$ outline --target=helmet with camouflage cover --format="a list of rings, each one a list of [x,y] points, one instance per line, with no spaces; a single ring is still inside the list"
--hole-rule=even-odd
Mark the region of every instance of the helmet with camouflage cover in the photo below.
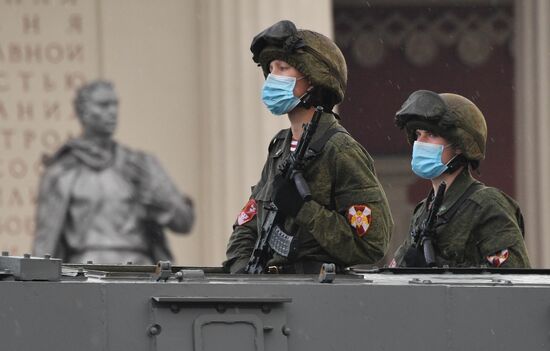
[[[270,74],[269,65],[274,60],[282,60],[293,66],[307,77],[317,91],[315,95],[321,100],[317,103],[330,108],[342,101],[345,93],[347,82],[347,66],[343,55],[339,48],[332,40],[321,34],[310,30],[297,29],[293,22],[285,20],[278,22],[255,36],[250,47],[253,54],[253,59],[263,70],[264,76]]]
[[[487,126],[484,116],[477,106],[467,98],[456,94],[448,93],[437,94],[431,91],[419,90],[412,93],[395,115],[395,124],[402,129],[405,128],[409,143],[413,143],[416,138],[415,133],[417,129],[429,130],[444,137],[460,150],[469,161],[479,161],[485,158],[485,151],[487,135]]]

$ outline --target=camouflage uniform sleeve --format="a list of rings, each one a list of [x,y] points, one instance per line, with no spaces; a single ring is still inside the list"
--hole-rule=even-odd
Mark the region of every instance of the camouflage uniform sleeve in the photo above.
[[[262,171],[260,179],[256,185],[251,188],[251,195],[248,202],[243,208],[233,226],[233,231],[228,242],[226,252],[226,260],[222,264],[225,270],[234,273],[242,271],[246,266],[250,258],[258,237],[258,218],[261,214],[259,207],[263,201],[267,201],[265,194],[261,197],[258,193],[265,192],[270,171],[270,161],[275,144],[285,139],[282,136],[288,132],[288,130],[281,130],[272,140],[268,148],[268,157],[265,162]]]
[[[521,229],[516,218],[515,212],[506,199],[495,188],[487,188],[478,192],[482,195],[482,200],[478,200],[478,216],[475,227],[475,235],[482,263],[498,267],[513,268],[529,268],[530,264],[523,238]]]
[[[333,137],[326,146],[326,161],[332,172],[333,200],[335,210],[330,210],[313,200],[305,203],[296,217],[296,222],[301,226],[305,226],[318,242],[330,255],[346,265],[370,263],[375,263],[383,257],[387,249],[393,226],[393,222],[386,197],[376,177],[372,161],[368,155],[349,135],[342,133]],[[350,221],[349,212],[356,207],[367,206],[370,211],[370,216],[367,229],[361,233],[358,227],[353,228]]]
[[[257,239],[257,216],[255,216],[249,221],[240,225],[239,225],[237,220],[233,226],[233,231],[230,237],[227,245],[226,254],[227,260],[223,264],[224,269],[231,273],[235,273],[245,268],[250,258]]]

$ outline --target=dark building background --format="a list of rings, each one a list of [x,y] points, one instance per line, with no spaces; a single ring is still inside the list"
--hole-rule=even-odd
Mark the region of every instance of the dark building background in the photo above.
[[[339,107],[345,127],[363,144],[380,164],[386,157],[411,155],[411,147],[407,143],[403,132],[395,126],[393,120],[395,113],[411,92],[420,89],[458,93],[472,100],[483,112],[488,124],[487,157],[481,164],[479,179],[488,185],[498,187],[513,196],[515,192],[514,185],[514,88],[513,75],[514,59],[512,53],[513,5],[508,2],[500,2],[492,6],[469,2],[450,6],[429,2],[429,7],[421,1],[414,5],[409,0],[400,5],[398,1],[339,1],[334,1],[335,37],[346,58],[348,66],[348,87],[345,100]],[[408,188],[409,202],[414,203],[425,196],[429,188],[427,181],[419,180]]]

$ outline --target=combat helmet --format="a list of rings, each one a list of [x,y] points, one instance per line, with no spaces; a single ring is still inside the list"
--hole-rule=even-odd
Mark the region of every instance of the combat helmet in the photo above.
[[[449,141],[456,147],[460,149],[467,160],[472,161],[479,161],[485,158],[485,154],[487,134],[487,127],[485,119],[482,113],[476,105],[468,99],[460,95],[449,93],[438,94],[427,90],[419,90],[412,93],[395,115],[395,122],[398,127],[406,130],[408,141],[412,144],[416,138],[415,133],[417,129],[429,130],[443,137]]]
[[[343,100],[347,84],[347,66],[343,54],[335,43],[327,37],[319,33],[309,30],[297,29],[294,23],[287,20],[283,20],[266,29],[254,37],[250,49],[253,54],[253,60],[262,68],[265,78],[269,73],[269,66],[272,61],[277,59],[285,61],[305,75],[310,81],[317,91],[318,98],[322,100],[321,104],[330,109]]]

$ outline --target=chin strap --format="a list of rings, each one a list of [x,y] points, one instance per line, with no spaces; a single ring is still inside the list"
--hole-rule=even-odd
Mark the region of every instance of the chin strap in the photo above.
[[[458,154],[450,160],[447,164],[447,169],[444,173],[452,174],[453,173],[463,166],[467,166],[468,165],[468,161],[464,155],[462,154]]]
[[[313,106],[311,102],[313,87],[311,87],[311,88],[307,90],[305,94],[304,94],[299,98],[300,100],[299,106],[304,108],[307,109]]]
[[[297,105],[305,109],[308,109],[312,107],[318,107],[311,102],[312,98],[312,94],[314,89],[312,86],[312,88],[308,90],[305,94],[300,97],[300,103]],[[332,110],[328,111],[327,109],[323,108],[323,111],[329,113],[333,114],[337,120],[341,120],[340,116]]]

